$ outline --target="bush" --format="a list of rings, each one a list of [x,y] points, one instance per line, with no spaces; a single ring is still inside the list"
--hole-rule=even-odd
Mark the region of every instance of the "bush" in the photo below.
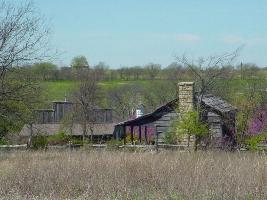
[[[113,147],[123,145],[123,140],[112,139],[108,141],[107,142],[107,146],[109,146]]]
[[[173,131],[169,131],[165,134],[164,138],[164,142],[167,144],[177,144],[178,139],[177,134],[177,133]]]
[[[261,150],[258,146],[263,140],[265,137],[265,135],[263,134],[259,134],[261,135],[255,135],[249,136],[246,140],[245,138],[245,143],[247,146],[249,150]]]
[[[6,139],[2,137],[1,139],[0,137],[0,145],[7,145],[8,143]]]
[[[70,138],[70,142],[73,144],[77,144],[82,145],[83,144],[83,140],[78,138]]]
[[[126,143],[131,143],[132,142],[131,139],[131,134],[129,134],[131,133],[127,134],[126,139]],[[136,144],[139,142],[139,139],[137,135],[133,135],[133,143]]]
[[[46,136],[38,135],[39,136],[34,136],[32,139],[32,148],[35,149],[42,149],[46,148],[46,147],[48,143],[47,137]]]
[[[65,134],[65,132],[60,132],[54,135],[52,135],[47,138],[48,143],[53,145],[60,144],[65,144],[69,142],[70,138],[70,136]]]

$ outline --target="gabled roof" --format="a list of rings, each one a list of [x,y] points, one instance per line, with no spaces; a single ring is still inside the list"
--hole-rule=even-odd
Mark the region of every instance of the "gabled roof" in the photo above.
[[[233,112],[237,112],[237,108],[235,107],[223,100],[218,97],[214,96],[210,94],[209,94],[202,96],[202,103],[203,105],[212,109],[218,112],[223,114],[226,113]]]
[[[164,115],[175,110],[177,108],[179,100],[178,98],[175,99],[159,107],[154,111],[152,112],[137,118],[121,122],[116,125],[116,126],[123,125],[125,126],[130,125],[141,125],[150,123],[157,120],[158,119]],[[224,114],[230,112],[237,112],[237,108],[231,105],[225,101],[221,99],[210,94],[202,96],[202,106],[204,106],[214,111],[218,114]]]
[[[163,116],[163,115],[168,113],[172,111],[174,111],[178,104],[178,99],[175,99],[159,107],[154,111],[150,113],[144,115],[135,119],[133,119],[118,123],[117,125],[141,125],[149,123],[154,121],[158,119]]]

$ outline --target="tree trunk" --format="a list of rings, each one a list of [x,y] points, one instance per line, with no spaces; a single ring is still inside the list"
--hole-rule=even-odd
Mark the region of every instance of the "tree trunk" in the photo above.
[[[83,140],[82,138],[83,141],[82,142],[84,146],[86,134],[87,130],[86,132],[87,126],[86,128],[86,123],[83,123]]]
[[[195,153],[197,151],[198,139],[198,138],[199,137],[195,136],[194,149]]]
[[[30,135],[28,143],[28,147],[31,148],[32,147],[32,143],[33,131],[33,125],[34,124],[30,123]]]
[[[93,134],[94,130],[93,132],[93,128],[94,127],[90,126],[91,139],[92,144],[93,142]]]

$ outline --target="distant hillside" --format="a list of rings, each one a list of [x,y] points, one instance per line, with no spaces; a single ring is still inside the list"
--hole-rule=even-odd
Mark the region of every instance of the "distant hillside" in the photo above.
[[[215,84],[212,93],[215,95],[219,96],[235,105],[240,103],[236,102],[239,95],[243,94],[248,88],[248,83],[250,83],[250,87],[255,84],[255,88],[260,87],[262,91],[265,91],[267,87],[267,79],[253,79],[247,80],[235,79],[227,80],[223,79],[219,79]],[[50,102],[56,100],[64,100],[65,95],[70,96],[72,92],[78,85],[78,81],[71,80],[73,81],[43,81],[42,83],[43,89],[43,93],[45,101]],[[157,85],[153,83],[164,81],[171,84],[175,84],[175,81],[165,80],[155,80],[151,82],[151,80],[128,80],[130,81],[122,80],[114,80],[110,81],[103,81],[98,84],[106,91],[115,87],[125,85],[138,85],[144,87],[150,88]]]
[[[65,95],[70,96],[72,91],[78,86],[78,81],[67,81],[63,80],[65,81],[43,81],[42,84],[44,92],[43,94],[45,99],[45,100],[50,101],[59,100],[63,100],[65,96]],[[148,80],[133,80],[129,81],[119,80],[114,80],[110,81],[103,81],[98,84],[104,89],[107,90],[114,87],[118,86],[123,85],[139,84],[144,86],[150,81]]]

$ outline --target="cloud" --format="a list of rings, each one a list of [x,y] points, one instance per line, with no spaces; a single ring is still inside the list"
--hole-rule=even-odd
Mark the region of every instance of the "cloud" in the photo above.
[[[227,35],[223,37],[222,40],[224,43],[229,44],[235,44],[246,43],[246,41],[243,37],[236,35]]]
[[[266,45],[264,44],[267,44],[267,37],[266,36],[264,37],[257,37],[251,38],[248,40],[248,44],[253,45],[262,44]]]
[[[154,33],[156,34],[152,34],[152,37],[163,40],[168,40],[184,42],[196,42],[200,40],[200,37],[199,36],[194,34],[190,34],[186,33],[187,34],[179,34],[171,33],[173,34],[167,33]]]
[[[226,44],[242,44],[251,45],[266,44],[267,42],[267,37],[265,36],[259,36],[249,37],[245,37],[238,35],[225,35],[227,36],[223,36],[221,40]]]
[[[200,40],[199,36],[194,34],[180,34],[176,35],[176,40],[186,42],[196,42]]]

